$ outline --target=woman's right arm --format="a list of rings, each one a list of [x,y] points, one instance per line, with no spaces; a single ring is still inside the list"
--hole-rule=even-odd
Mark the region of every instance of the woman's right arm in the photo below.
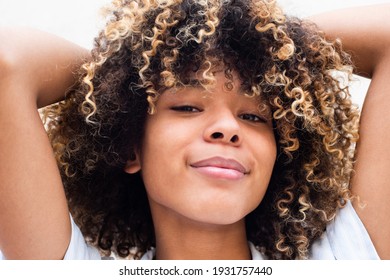
[[[52,35],[32,29],[5,28],[0,31],[0,192],[0,249],[7,259],[62,259],[70,241],[71,228],[66,200],[57,165],[53,156],[53,152],[37,109],[60,100],[64,98],[66,90],[75,83],[75,73],[88,53],[81,47]]]
[[[389,82],[390,72],[390,3],[377,5],[351,8],[327,13],[313,17],[314,22],[331,38],[338,37],[342,39],[344,48],[352,53],[356,66],[356,73],[372,79],[364,103],[360,120],[360,138],[356,148],[357,152],[354,175],[351,180],[351,189],[353,194],[358,196],[366,207],[361,207],[357,199],[353,203],[356,211],[366,228],[375,246],[379,256],[383,259],[390,259],[390,205],[389,201],[390,197],[390,151],[389,147],[390,139],[390,116],[389,112],[390,100],[390,86]]]

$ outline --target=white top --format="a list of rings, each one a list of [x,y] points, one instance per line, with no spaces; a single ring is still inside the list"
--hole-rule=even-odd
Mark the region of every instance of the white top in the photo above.
[[[348,202],[345,208],[340,209],[335,218],[327,227],[320,239],[314,242],[310,252],[309,259],[316,260],[379,260],[379,257],[366,230],[350,202]],[[78,259],[97,260],[101,259],[97,249],[86,244],[80,231],[72,219],[72,237],[68,249],[64,258],[65,260]],[[251,242],[249,244],[253,260],[262,260],[267,258],[259,252]],[[151,260],[155,255],[155,251],[153,248],[143,255],[142,260]],[[4,258],[0,251],[0,260]]]

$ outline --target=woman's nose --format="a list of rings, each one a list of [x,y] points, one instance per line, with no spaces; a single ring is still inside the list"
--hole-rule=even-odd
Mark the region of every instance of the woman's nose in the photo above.
[[[230,112],[226,112],[222,114],[213,115],[212,119],[205,130],[204,137],[206,141],[211,142],[216,142],[238,146],[241,143],[242,137],[239,124],[237,120],[234,115]]]

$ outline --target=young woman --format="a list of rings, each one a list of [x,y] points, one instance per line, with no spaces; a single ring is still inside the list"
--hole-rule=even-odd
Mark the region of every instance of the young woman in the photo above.
[[[331,40],[339,36],[343,40],[327,41],[313,23],[285,16],[273,1],[145,1],[114,0],[110,9],[106,28],[100,33],[90,58],[85,50],[59,39],[36,31],[2,30],[1,38],[0,117],[0,248],[5,258],[42,259],[98,258],[113,253],[121,258],[166,259],[373,259],[390,257],[390,223],[386,217],[390,210],[385,198],[389,196],[386,171],[390,161],[386,146],[388,136],[386,111],[390,52],[389,33],[386,29],[388,5],[350,9],[312,18]],[[358,137],[358,112],[351,104],[348,89],[339,80],[352,74],[352,61],[344,49],[351,52],[358,73],[373,79],[361,117],[360,138],[355,159],[354,150]],[[47,134],[36,109],[61,101],[45,109]],[[13,33],[13,40],[3,40]]]

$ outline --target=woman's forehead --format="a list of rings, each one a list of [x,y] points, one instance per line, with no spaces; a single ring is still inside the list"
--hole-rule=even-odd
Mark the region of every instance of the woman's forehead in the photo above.
[[[228,92],[233,90],[242,93],[252,93],[251,87],[244,83],[239,74],[235,71],[230,70],[225,68],[218,67],[218,69],[211,71],[201,71],[186,73],[175,86],[168,90],[181,90],[187,88],[194,88],[200,90],[211,91],[222,88]]]
[[[243,83],[240,79],[236,77],[233,79],[228,78],[223,76],[223,74],[216,75],[214,80],[206,79],[208,80],[203,80],[195,78],[196,77],[191,78],[184,83],[180,83],[176,86],[170,88],[163,91],[162,94],[166,92],[173,93],[182,93],[189,92],[193,93],[194,92],[202,94],[206,96],[210,96],[217,91],[224,92],[232,92],[242,94],[244,95],[249,93],[244,87]]]
[[[161,93],[159,99],[163,98],[165,101],[172,100],[181,100],[184,98],[199,98],[207,100],[210,99],[228,97],[236,96],[241,104],[243,103],[248,104],[262,105],[266,105],[264,98],[261,94],[256,93],[247,89],[238,78],[235,80],[231,80],[223,78],[217,78],[214,84],[205,86],[199,81],[195,81],[189,85],[185,85],[170,88],[166,90]]]

